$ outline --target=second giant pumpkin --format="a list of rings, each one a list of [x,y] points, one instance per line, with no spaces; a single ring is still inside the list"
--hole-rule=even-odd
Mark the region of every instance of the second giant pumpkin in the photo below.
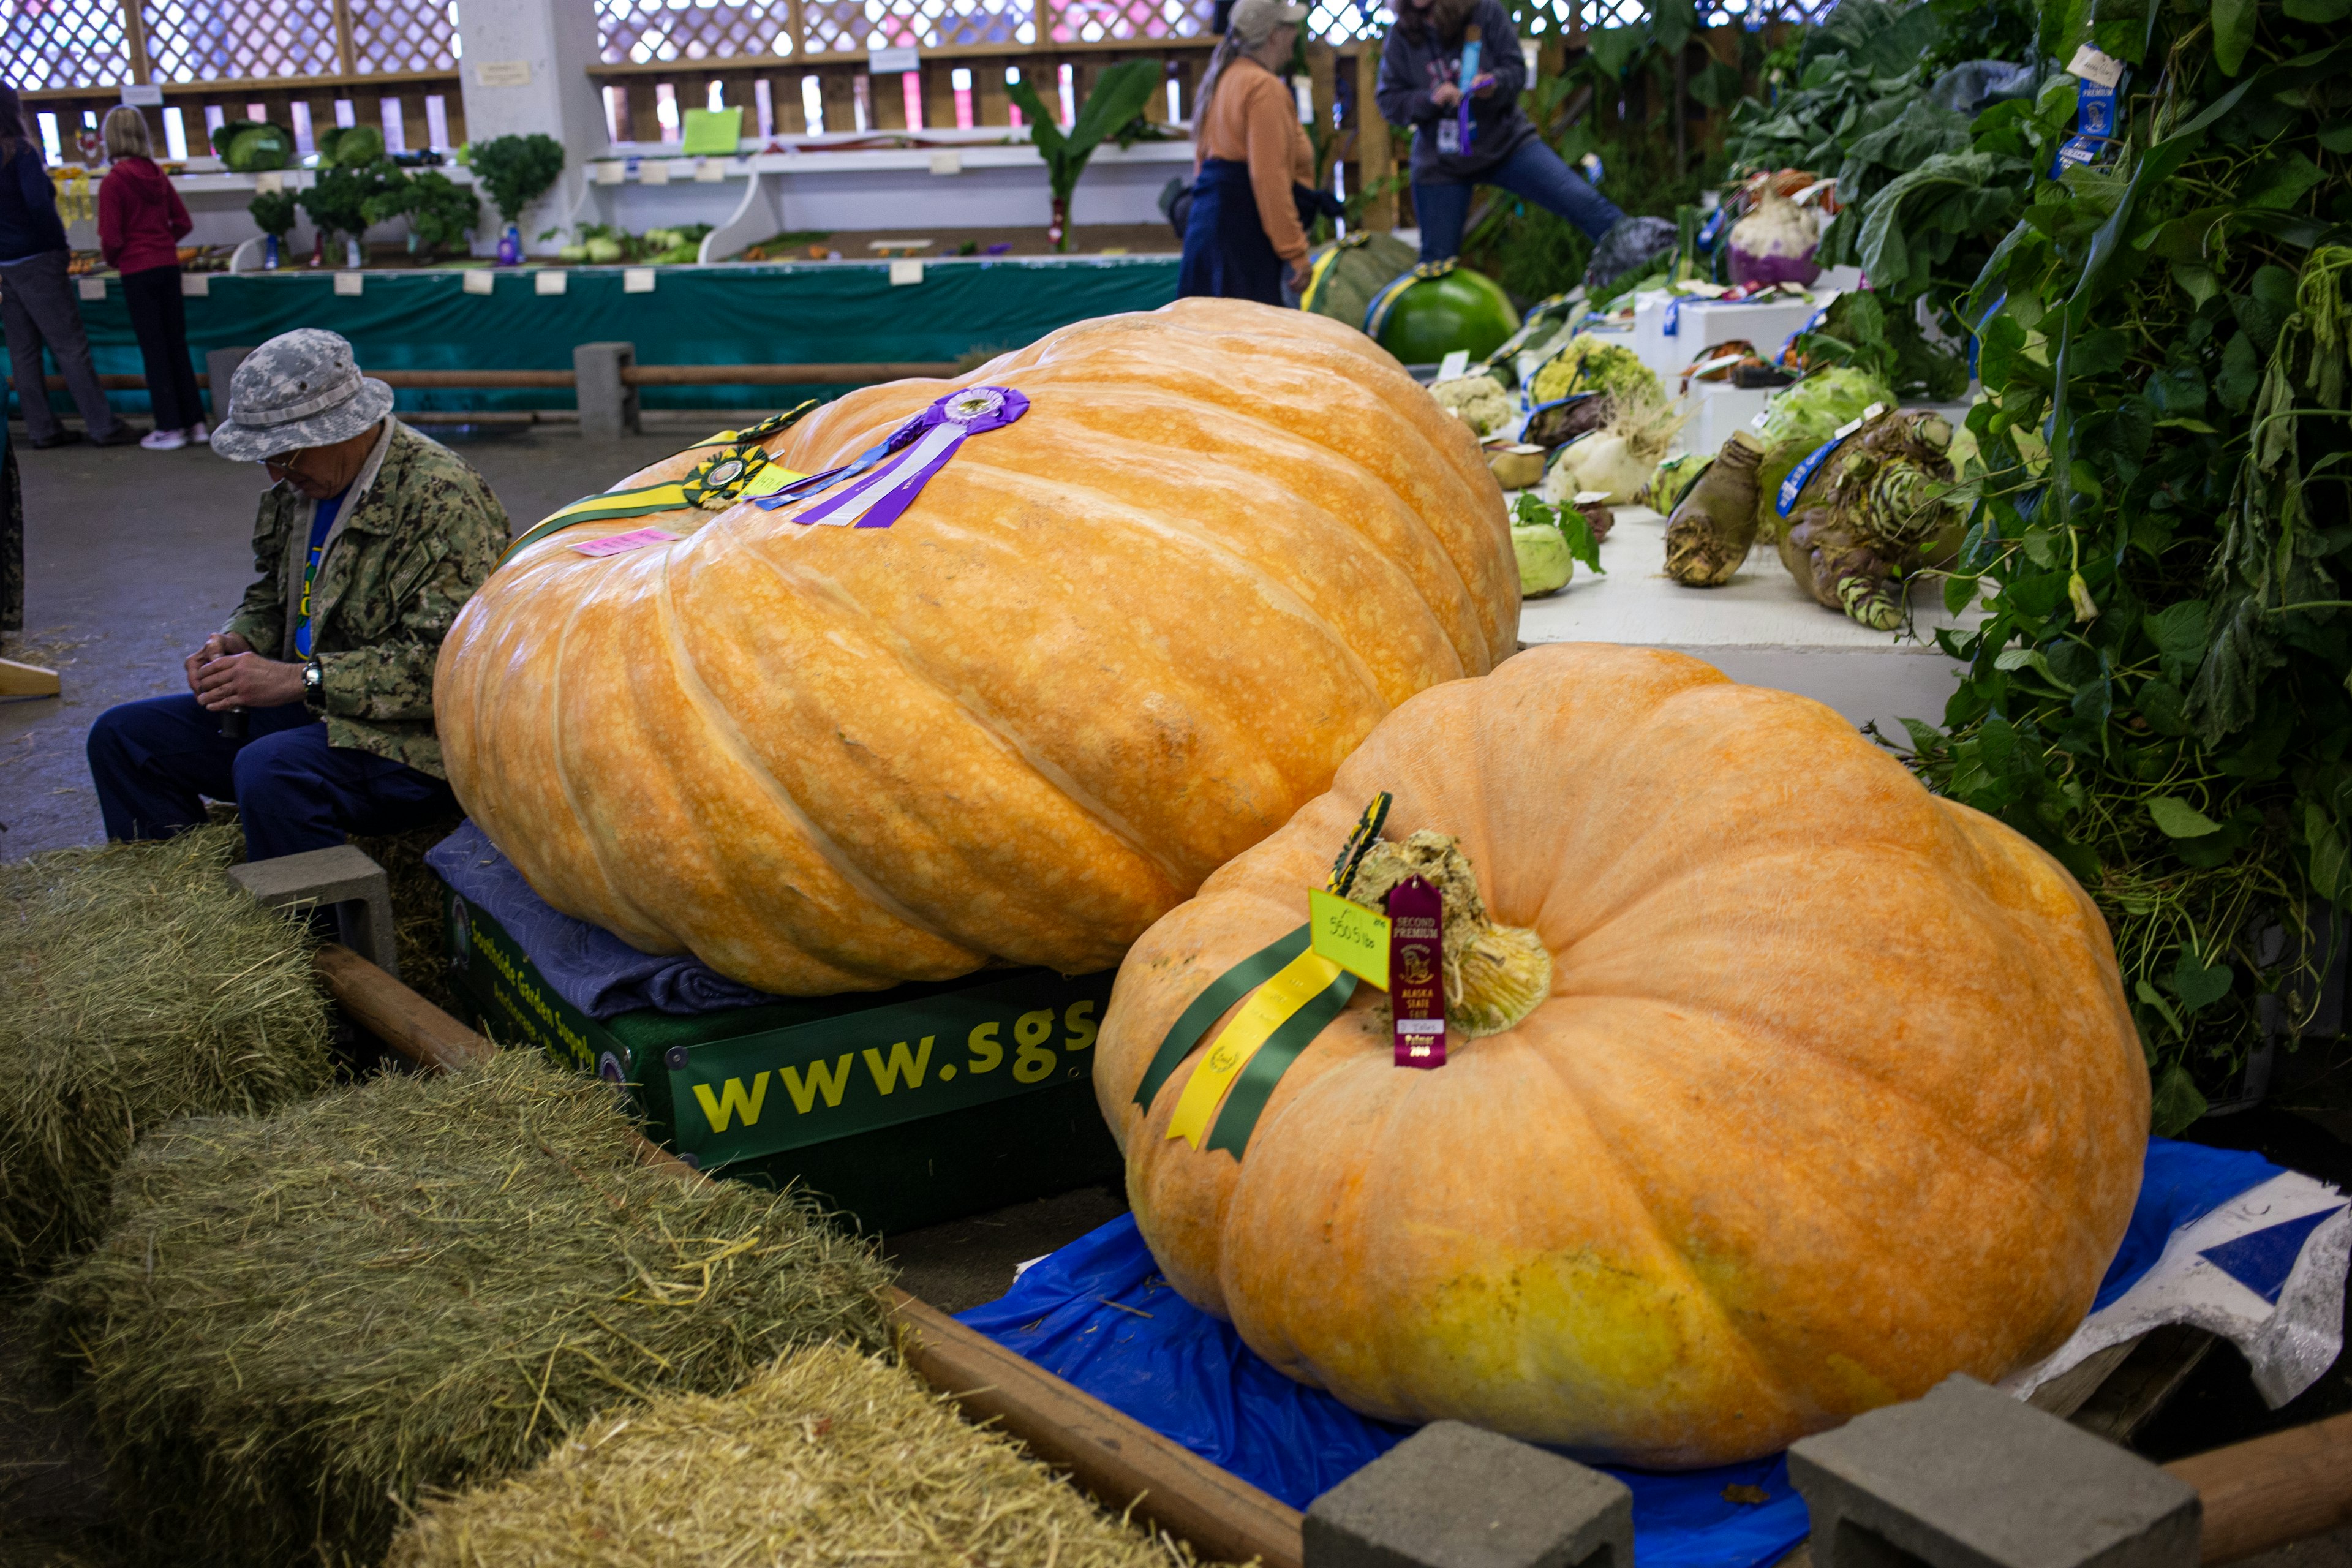
[[[1281,826],[1390,709],[1433,684],[1485,672],[1514,647],[1519,595],[1502,499],[1470,436],[1360,332],[1315,316],[1233,301],[1192,300],[1066,328],[956,381],[907,381],[855,392],[764,443],[774,460],[806,473],[847,462],[946,393],[969,384],[1010,386],[1030,400],[1019,422],[971,438],[890,528],[805,527],[751,503],[581,525],[527,545],[469,603],[440,655],[435,708],[453,786],[471,816],[549,902],[653,952],[688,951],[729,975],[776,993],[816,994],[954,977],[997,959],[1079,972],[1102,968],[1218,866]],[[685,537],[600,559],[572,546],[650,524]],[[685,454],[618,487],[681,476],[699,454]]]
[[[1929,793],[1833,711],[1799,696],[1731,683],[1698,660],[1657,651],[1576,644],[1527,651],[1486,678],[1423,692],[1381,723],[1319,798],[1151,929],[1124,963],[1096,1047],[1097,1095],[1122,1145],[1136,1220],[1170,1282],[1283,1371],[1387,1420],[1460,1419],[1611,1462],[1676,1468],[1756,1458],[1963,1372],[1990,1381],[2054,1352],[2085,1314],[2132,1214],[2149,1110],[2147,1078],[2103,920],[2052,858],[2000,822]],[[1169,1136],[1195,1064],[1215,1052],[1223,1025],[1206,1024],[1184,1063],[1137,1105],[1147,1067],[1212,980],[1297,927],[1360,810],[1388,791],[1390,841],[1423,831],[1459,838],[1492,923],[1529,933],[1550,963],[1516,1025],[1451,1045],[1434,1071],[1397,1067],[1379,992],[1362,986],[1276,1081],[1240,1155]]]

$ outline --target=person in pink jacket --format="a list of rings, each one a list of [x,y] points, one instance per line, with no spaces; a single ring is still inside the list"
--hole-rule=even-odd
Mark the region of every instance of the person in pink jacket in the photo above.
[[[151,450],[173,450],[209,437],[187,343],[177,242],[192,231],[193,223],[177,192],[152,158],[150,134],[143,116],[137,108],[123,106],[109,111],[101,129],[110,168],[100,187],[98,221],[102,258],[121,273],[126,308],[140,345],[155,424],[140,444]]]

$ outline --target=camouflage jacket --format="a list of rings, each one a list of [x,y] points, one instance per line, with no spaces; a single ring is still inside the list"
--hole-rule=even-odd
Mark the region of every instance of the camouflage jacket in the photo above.
[[[433,711],[433,681],[439,647],[461,607],[490,574],[509,542],[509,519],[483,479],[456,453],[388,416],[384,434],[352,485],[327,539],[313,584],[312,655],[322,668],[320,689],[307,701],[328,724],[329,744],[384,756],[437,776],[445,776]],[[253,539],[257,578],[226,626],[267,657],[290,660],[315,503],[282,482],[263,494]]]

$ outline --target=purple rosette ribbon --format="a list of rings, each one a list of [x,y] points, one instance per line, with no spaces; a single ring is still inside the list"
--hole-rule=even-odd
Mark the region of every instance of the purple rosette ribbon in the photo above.
[[[950,394],[905,422],[889,438],[845,466],[808,477],[758,500],[761,507],[772,510],[826,491],[831,491],[791,521],[801,524],[887,528],[899,517],[969,437],[1000,428],[1023,417],[1030,401],[1019,391],[1005,387],[978,386]]]

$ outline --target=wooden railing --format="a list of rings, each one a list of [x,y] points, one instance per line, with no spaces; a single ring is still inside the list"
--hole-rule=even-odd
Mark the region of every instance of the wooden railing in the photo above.
[[[163,86],[163,106],[144,109],[152,144],[160,159],[168,149],[163,108],[179,109],[188,156],[210,154],[206,110],[215,107],[232,121],[257,116],[292,126],[296,103],[307,104],[310,123],[316,131],[338,124],[337,102],[351,102],[355,124],[382,126],[386,100],[398,103],[405,147],[412,152],[433,146],[449,149],[464,144],[466,133],[459,77],[453,73],[345,75]],[[98,123],[121,101],[120,89],[32,91],[23,94],[29,132],[37,112],[58,114],[68,162],[80,161],[72,141],[78,129]],[[435,116],[427,98],[437,99],[445,133],[434,138],[428,129]]]
[[[610,131],[615,142],[657,142],[679,138],[678,119],[662,115],[664,89],[677,110],[740,107],[745,136],[911,129],[902,74],[871,75],[864,55],[830,55],[802,58],[738,57],[690,62],[590,67],[589,75],[604,90]],[[1163,60],[1188,115],[1191,97],[1213,47],[1213,39],[1155,45],[1145,43],[1027,47],[982,46],[923,51],[917,72],[921,129],[955,129],[961,125],[1009,126],[1013,121],[1006,71],[1016,69],[1049,106],[1058,102],[1062,68],[1071,68],[1076,101],[1082,102],[1102,70],[1125,59],[1150,58]],[[806,113],[804,81],[812,77],[818,83],[821,125]],[[1164,93],[1147,105],[1146,116],[1157,121],[1169,119]],[[759,89],[768,87],[765,123]]]

